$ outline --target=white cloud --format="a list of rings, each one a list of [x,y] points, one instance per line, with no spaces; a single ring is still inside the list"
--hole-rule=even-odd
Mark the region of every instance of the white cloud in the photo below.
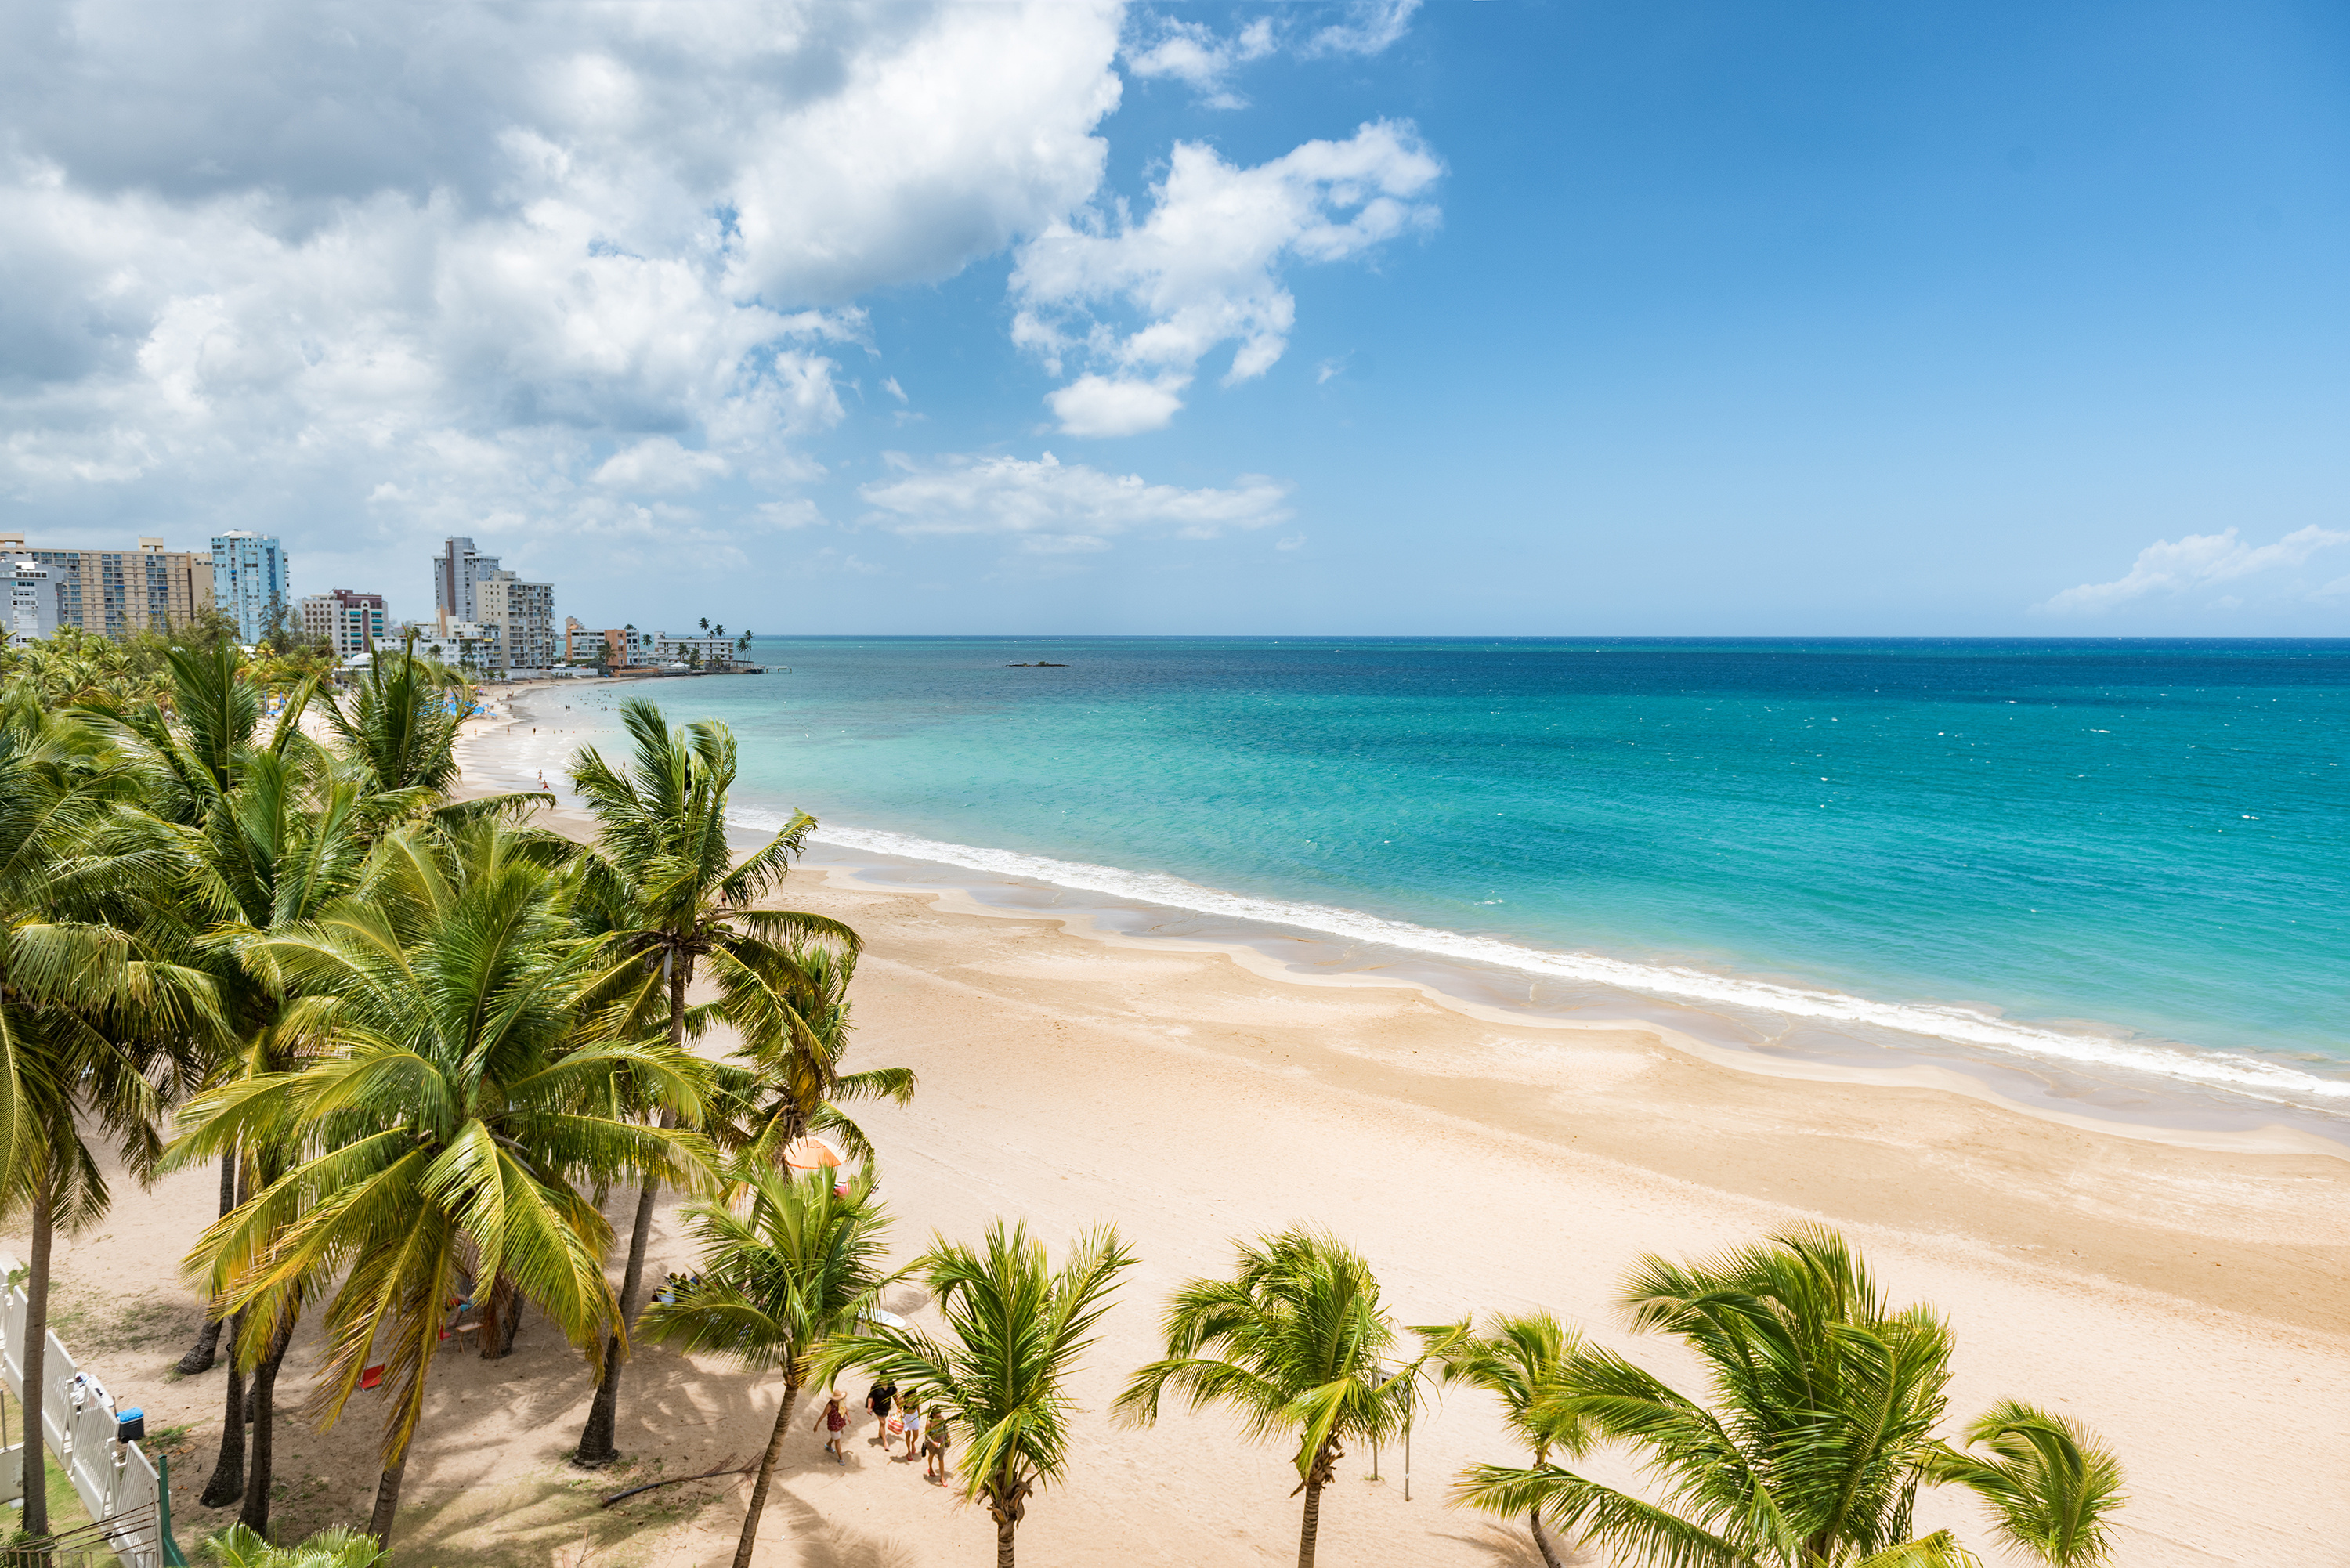
[[[909,401],[908,396],[896,378],[892,376],[884,379],[882,385],[885,389],[902,405]]]
[[[577,530],[615,540],[723,533],[722,523],[631,498],[683,494],[723,475],[770,495],[818,474],[809,444],[843,417],[829,345],[866,341],[865,318],[845,302],[871,288],[940,279],[1045,227],[1094,194],[1107,152],[1094,128],[1118,100],[1117,5],[790,6],[719,0],[691,6],[381,5],[255,0],[230,27],[186,10],[99,0],[27,0],[0,16],[0,494],[57,528],[111,532],[125,514],[153,532],[205,531],[218,516],[284,532],[305,570],[373,556],[408,563],[438,530],[510,535],[510,555]],[[420,564],[390,584],[403,598],[421,595]]]
[[[673,438],[664,435],[649,438],[615,453],[594,472],[594,483],[608,488],[640,493],[679,493],[695,490],[712,477],[723,476],[730,471],[724,460],[713,452],[686,449]]]
[[[1421,0],[1354,0],[1347,8],[1347,21],[1321,28],[1308,41],[1305,53],[1367,56],[1379,53],[1402,37]]]
[[[2264,573],[2298,569],[2318,552],[2350,542],[2350,532],[2329,530],[2312,524],[2260,547],[2241,543],[2234,527],[2217,535],[2184,535],[2178,541],[2159,540],[2141,551],[2128,574],[2109,582],[2079,585],[2055,595],[2036,607],[2055,613],[2093,613],[2111,609],[2157,593],[2177,593],[2200,586],[2235,580]],[[2241,596],[2219,601],[2231,609],[2242,604]],[[2315,592],[2321,597],[2341,585],[2332,584]]]
[[[1046,400],[1065,432],[1080,436],[1122,436],[1164,428],[1183,405],[1180,394],[1191,378],[1172,375],[1149,381],[1088,374],[1048,395]]]
[[[1021,307],[1014,322],[1014,340],[1041,354],[1055,375],[1071,357],[1094,361],[1109,382],[1181,385],[1202,358],[1224,341],[1237,343],[1224,385],[1260,377],[1280,358],[1295,320],[1295,301],[1278,278],[1284,263],[1328,263],[1358,256],[1399,235],[1433,227],[1440,214],[1424,198],[1443,170],[1408,122],[1366,123],[1346,141],[1314,140],[1253,169],[1233,166],[1204,144],[1178,143],[1148,218],[1139,223],[1093,213],[1086,226],[1057,223],[1021,249],[1012,285]],[[1121,309],[1130,325],[1123,331],[1101,314]],[[1097,406],[1093,393],[1076,400],[1081,410]]]
[[[1272,20],[1259,17],[1229,37],[1221,36],[1204,24],[1154,16],[1155,36],[1148,48],[1128,48],[1126,57],[1128,68],[1138,77],[1179,78],[1200,93],[1208,107],[1225,109],[1243,108],[1246,100],[1228,88],[1228,78],[1239,66],[1270,56],[1276,48]]]
[[[892,453],[895,477],[859,487],[859,497],[871,508],[867,522],[908,535],[995,535],[1012,536],[1027,554],[1098,553],[1117,535],[1141,533],[1207,539],[1228,530],[1263,527],[1291,517],[1287,484],[1261,475],[1243,475],[1232,488],[1190,488],[1146,483],[1139,475],[1115,475],[1081,463],[1063,464],[1049,452],[1035,462],[1008,457],[944,458],[925,463]]]

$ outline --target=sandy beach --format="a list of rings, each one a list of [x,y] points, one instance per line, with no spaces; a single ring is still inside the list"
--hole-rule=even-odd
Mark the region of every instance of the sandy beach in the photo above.
[[[2116,1532],[2127,1568],[2350,1564],[2350,1161],[2317,1147],[2207,1147],[2033,1115],[1943,1087],[1762,1075],[1690,1052],[1652,1030],[1553,1027],[1479,1012],[1409,985],[1309,984],[1245,953],[1104,935],[1082,922],[994,910],[966,897],[880,885],[846,866],[796,872],[786,902],[847,921],[864,936],[850,1066],[907,1065],[920,1075],[910,1107],[867,1107],[902,1262],[936,1232],[968,1239],[995,1215],[1024,1217],[1053,1243],[1110,1220],[1139,1255],[1081,1380],[1080,1437],[1066,1482],[1035,1498],[1018,1539],[1029,1563],[1249,1564],[1292,1560],[1298,1521],[1284,1453],[1245,1443],[1224,1416],[1172,1413],[1147,1431],[1113,1428],[1104,1412],[1128,1371],[1154,1355],[1159,1303],[1180,1279],[1225,1268],[1232,1238],[1304,1221],[1338,1231],[1378,1266],[1391,1312],[1406,1324],[1542,1305],[1685,1386],[1692,1368],[1669,1344],[1625,1333],[1611,1303],[1619,1276],[1641,1252],[1703,1253],[1800,1223],[1831,1223],[1860,1241],[1895,1300],[1932,1302],[1958,1337],[1952,1427],[1998,1397],[2023,1397],[2088,1422],[2122,1454],[2133,1495]],[[620,1410],[625,1470],[588,1477],[565,1466],[591,1393],[586,1367],[534,1313],[508,1360],[444,1355],[410,1467],[396,1564],[696,1565],[727,1562],[748,1481],[702,1480],[599,1511],[597,1499],[630,1482],[754,1459],[773,1419],[775,1385],[656,1348],[637,1354]],[[181,1538],[190,1544],[233,1516],[194,1503],[216,1448],[223,1374],[172,1375],[200,1311],[173,1264],[214,1210],[213,1172],[119,1184],[109,1220],[58,1244],[58,1335],[169,1438]],[[778,1568],[884,1568],[988,1560],[993,1527],[880,1449],[861,1419],[840,1468],[823,1456],[808,1408],[788,1447],[757,1558]],[[1323,1513],[1323,1562],[1383,1567],[1536,1563],[1525,1532],[1444,1505],[1461,1466],[1515,1457],[1486,1397],[1456,1391],[1430,1411],[1404,1454],[1349,1454]],[[295,1531],[362,1519],[376,1473],[368,1411],[321,1435],[296,1409],[317,1359],[315,1318],[297,1340],[280,1385],[279,1521]],[[469,779],[486,788],[610,732],[510,735],[511,702],[465,743]],[[1988,1549],[1988,1533],[1966,1498],[1929,1493],[1919,1516]],[[673,1203],[663,1203],[649,1262],[655,1272],[692,1262]],[[666,681],[653,694],[683,718],[692,687]],[[890,1304],[936,1326],[911,1287]]]

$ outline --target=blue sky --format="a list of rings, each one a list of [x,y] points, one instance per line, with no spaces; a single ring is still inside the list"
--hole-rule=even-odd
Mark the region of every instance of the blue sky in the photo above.
[[[2322,6],[1404,5],[703,7],[579,25],[576,10],[416,11],[398,28],[358,7],[258,6],[241,33],[173,32],[166,12],[117,4],[16,7],[0,47],[0,249],[16,286],[0,308],[0,524],[68,542],[260,525],[287,537],[298,588],[380,587],[404,614],[429,609],[425,556],[452,531],[557,584],[559,614],[813,632],[2341,634],[2350,623],[2343,276],[2350,93],[2343,14]]]

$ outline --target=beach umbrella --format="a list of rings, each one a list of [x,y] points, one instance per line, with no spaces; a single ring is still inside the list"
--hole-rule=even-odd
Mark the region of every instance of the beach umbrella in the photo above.
[[[784,1151],[784,1160],[787,1168],[795,1170],[810,1170],[842,1167],[846,1163],[842,1156],[821,1140],[812,1137],[805,1137],[787,1146]]]

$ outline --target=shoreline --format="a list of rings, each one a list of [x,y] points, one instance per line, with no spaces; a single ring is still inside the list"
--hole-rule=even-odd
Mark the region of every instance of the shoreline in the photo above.
[[[2118,1524],[2116,1562],[2137,1568],[2320,1562],[2350,1522],[2350,1496],[2333,1484],[2350,1389],[2350,1169],[2334,1148],[2164,1138],[2098,1118],[2054,1118],[1930,1075],[1859,1080],[1814,1064],[1729,1062],[1646,1021],[1550,1021],[1464,1002],[1410,976],[1299,972],[1251,945],[1126,933],[1070,908],[990,905],[957,885],[907,882],[826,851],[801,863],[779,901],[849,922],[867,940],[855,990],[857,1066],[908,1065],[921,1080],[912,1105],[858,1109],[881,1154],[902,1253],[933,1231],[965,1239],[995,1216],[1025,1219],[1055,1248],[1083,1227],[1113,1219],[1142,1258],[1079,1387],[1081,1456],[1065,1486],[1036,1501],[1021,1538],[1043,1560],[1085,1566],[1174,1560],[1242,1568],[1280,1552],[1296,1528],[1283,1456],[1243,1442],[1215,1412],[1113,1431],[1104,1413],[1126,1369],[1155,1355],[1158,1307],[1178,1280],[1226,1267],[1230,1238],[1299,1222],[1331,1227],[1372,1259],[1400,1323],[1539,1306],[1684,1386],[1691,1370],[1679,1347],[1622,1330],[1616,1282],[1640,1253],[1705,1254],[1798,1224],[1830,1224],[1862,1246],[1895,1302],[1929,1301],[1956,1332],[1951,1427],[2001,1397],[2026,1397],[2086,1422],[2123,1455],[2134,1500]],[[1442,1507],[1453,1472],[1513,1452],[1488,1400],[1453,1393],[1415,1438],[1416,1502],[1350,1457],[1325,1522],[1325,1551],[1367,1568],[1491,1568],[1533,1562],[1522,1532]],[[846,1561],[944,1562],[982,1547],[984,1515],[932,1507],[868,1459],[864,1476],[806,1464],[780,1481],[782,1517],[858,1546]],[[773,1407],[755,1398],[671,1465],[713,1463],[762,1430]],[[1918,1522],[1990,1546],[1974,1507],[1947,1490],[1920,1496]],[[536,753],[504,749],[496,725],[465,753],[474,789]],[[670,1562],[723,1563],[722,1532],[698,1531]],[[683,1255],[665,1209],[651,1263]],[[585,835],[592,822],[567,806],[541,820]],[[1619,1455],[1599,1454],[1592,1474],[1631,1480]],[[761,1563],[810,1562],[780,1540]]]
[[[1283,911],[1229,915],[1201,904],[1271,903],[1196,888],[1175,877],[1053,861],[1030,854],[931,843],[884,829],[818,829],[802,863],[868,879],[877,888],[933,892],[958,912],[1011,919],[1048,914],[1089,940],[1225,954],[1271,978],[1312,985],[1408,985],[1468,1018],[1552,1029],[1648,1032],[1673,1049],[1721,1068],[1767,1078],[1948,1092],[2064,1126],[2218,1152],[2294,1152],[2350,1160],[2350,1113],[2272,1098],[2215,1072],[2202,1080],[2169,1076],[2132,1064],[2043,1057],[1912,1031],[1835,1031],[1746,1002],[1708,1004],[1601,984],[1559,986],[1549,974],[1498,958],[1404,946],[1281,919]],[[619,683],[520,682],[503,688],[505,710],[473,733],[503,737],[474,766],[527,788],[540,768],[561,798],[558,763],[576,745],[619,730],[575,717],[572,742],[553,733],[520,768],[502,754],[520,751],[517,729],[551,717],[530,708],[531,697]],[[1205,897],[1172,904],[1025,869],[1115,877]],[[736,807],[729,823],[746,841],[770,833],[783,819],[764,807]],[[2106,1039],[2021,1025],[2075,1051],[2095,1053]],[[1329,911],[1365,926],[1448,938],[1347,910]],[[1542,1002],[1516,998],[1546,983],[1566,995]],[[2209,1052],[2210,1061],[2270,1065],[2235,1053]],[[2185,1056],[2199,1048],[2163,1045],[2163,1052]],[[1513,946],[1463,937],[1458,945]],[[1862,1007],[1895,1007],[1849,997]]]

